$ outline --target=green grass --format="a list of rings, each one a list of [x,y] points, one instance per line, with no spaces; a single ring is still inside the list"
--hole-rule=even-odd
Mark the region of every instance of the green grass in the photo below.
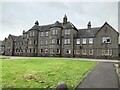
[[[83,78],[98,62],[83,61],[75,60],[71,60],[56,58],[42,58],[40,59],[28,59],[10,60],[2,60],[2,87],[5,88],[55,88],[58,82],[66,82],[69,88],[75,88]]]

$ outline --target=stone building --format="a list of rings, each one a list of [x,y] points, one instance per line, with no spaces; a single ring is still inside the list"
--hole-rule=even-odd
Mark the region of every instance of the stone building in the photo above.
[[[119,46],[118,41],[119,33],[111,26],[106,22],[105,22],[103,26],[99,27],[93,27],[91,26],[91,22],[88,22],[88,24],[86,28],[84,29],[77,29],[71,22],[67,20],[67,16],[65,15],[62,23],[58,21],[52,24],[40,26],[38,21],[35,22],[35,24],[32,28],[27,31],[23,30],[23,35],[19,36],[14,36],[10,34],[4,41],[5,43],[5,55],[27,56],[41,56],[68,57],[86,57],[99,58],[114,57],[118,57],[119,55],[119,49],[118,51]]]

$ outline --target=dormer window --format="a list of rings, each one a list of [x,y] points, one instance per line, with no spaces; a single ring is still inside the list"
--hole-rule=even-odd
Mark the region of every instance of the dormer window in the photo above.
[[[109,37],[103,37],[102,39],[102,43],[111,43],[111,38]]]

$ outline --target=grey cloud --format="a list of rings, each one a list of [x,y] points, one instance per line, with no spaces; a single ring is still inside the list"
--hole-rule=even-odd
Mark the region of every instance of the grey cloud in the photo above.
[[[61,22],[64,15],[65,14],[67,14],[68,18],[68,20],[72,22],[77,28],[85,28],[88,21],[91,21],[93,26],[102,26],[105,21],[108,21],[116,30],[117,28],[117,19],[118,21],[117,14],[117,3],[111,2],[110,4],[109,2],[105,3],[99,3],[91,2],[93,3],[81,2],[14,2],[8,3],[10,2],[4,2],[2,5],[2,23],[3,29],[2,33],[4,33],[6,37],[7,36],[6,33],[7,31],[7,35],[9,33],[16,35],[18,35],[22,34],[22,29],[27,30],[32,27],[32,26],[36,20],[39,20],[40,25],[46,24],[53,23],[57,20]],[[3,39],[5,38],[0,34],[1,37],[0,38]]]

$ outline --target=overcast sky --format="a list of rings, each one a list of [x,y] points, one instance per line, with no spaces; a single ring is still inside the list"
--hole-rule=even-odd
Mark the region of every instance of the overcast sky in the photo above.
[[[63,20],[64,15],[66,14],[68,18],[68,21],[72,22],[78,29],[82,28],[86,28],[89,21],[91,21],[92,25],[92,27],[101,27],[106,21],[114,28],[118,31],[118,3],[116,2],[4,2],[0,3],[0,11],[2,11],[2,18],[0,15],[1,20],[2,20],[1,24],[2,26],[0,34],[0,40],[2,40],[10,34],[15,35],[21,35],[23,30],[27,31],[28,30],[33,26],[36,20],[38,20],[40,25],[44,25],[48,24],[55,23],[55,21],[59,21],[62,22]]]

